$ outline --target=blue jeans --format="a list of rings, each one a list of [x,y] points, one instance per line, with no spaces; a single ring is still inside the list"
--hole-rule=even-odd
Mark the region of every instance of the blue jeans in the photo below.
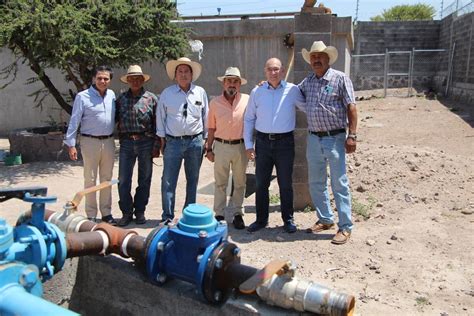
[[[292,177],[295,152],[294,145],[294,136],[290,135],[278,140],[269,140],[268,137],[257,133],[255,146],[256,156],[256,221],[261,224],[267,224],[269,215],[269,188],[273,167],[275,166],[277,175],[277,179],[279,187],[281,206],[280,205],[282,219],[285,224],[292,220],[294,211],[293,206],[293,194]]]
[[[199,178],[199,173],[202,161],[203,153],[203,139],[201,134],[193,138],[181,139],[172,138],[168,136],[166,138],[166,145],[163,157],[163,171],[161,187],[163,212],[162,215],[163,220],[174,218],[175,202],[175,195],[177,183],[182,162],[184,159],[184,164],[186,180],[186,197],[183,209],[188,205],[196,202],[197,187]]]
[[[346,136],[344,132],[333,136],[320,137],[312,134],[308,134],[307,143],[307,151],[306,153],[308,165],[309,187],[312,200],[315,207],[318,218],[321,223],[329,224],[334,222],[334,215],[330,205],[327,181],[327,166],[329,163],[331,186],[335,201],[339,219],[338,226],[340,230],[352,231],[353,225],[351,218],[351,198],[348,179],[346,172],[345,147]]]
[[[119,172],[119,182],[118,186],[119,198],[119,206],[124,216],[131,216],[134,214],[144,213],[149,200],[151,182],[152,178],[152,152],[154,143],[154,139],[149,137],[144,137],[138,140],[124,139],[120,139]],[[131,190],[132,178],[134,166],[138,159],[138,187],[136,188],[134,197],[132,199]]]

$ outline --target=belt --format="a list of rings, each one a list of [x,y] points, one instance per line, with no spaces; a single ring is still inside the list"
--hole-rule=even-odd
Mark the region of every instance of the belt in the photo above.
[[[291,136],[293,136],[293,131],[285,133],[264,133],[257,131],[257,136],[261,137],[266,138],[269,140],[278,140]]]
[[[229,144],[232,145],[244,143],[244,140],[243,139],[229,140],[224,140],[220,138],[214,138],[215,140],[225,144]]]
[[[336,129],[338,130],[322,131],[316,131],[318,132],[313,131],[309,131],[309,133],[315,135],[319,137],[332,136],[343,133],[346,133],[346,130],[344,129]]]
[[[166,137],[169,137],[173,139],[193,139],[198,136],[202,134],[202,132],[194,135],[173,136],[173,135],[166,134]]]
[[[127,138],[133,140],[139,140],[145,137],[152,137],[154,136],[149,136],[144,132],[140,133],[122,133],[120,134],[120,138]]]
[[[86,137],[98,139],[107,139],[114,136],[112,135],[114,134],[107,135],[103,135],[99,136],[86,134],[81,134],[81,136]]]

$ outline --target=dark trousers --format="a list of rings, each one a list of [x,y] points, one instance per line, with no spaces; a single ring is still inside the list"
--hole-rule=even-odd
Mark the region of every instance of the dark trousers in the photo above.
[[[119,206],[123,214],[131,217],[133,213],[138,214],[144,214],[149,198],[153,167],[152,162],[152,153],[154,142],[154,138],[144,137],[138,140],[121,139],[120,143],[119,166],[119,183],[118,187],[119,197]],[[134,166],[138,159],[138,186],[135,191],[133,198],[131,192],[132,182],[132,177]]]
[[[291,134],[280,139],[270,140],[265,134],[257,133],[255,146],[256,150],[256,208],[257,222],[263,224],[268,223],[269,211],[269,188],[273,167],[275,166],[277,175],[277,179],[279,187],[281,206],[281,214],[284,224],[292,220],[294,211],[293,206],[293,196],[292,177],[295,152],[294,145],[294,136]]]

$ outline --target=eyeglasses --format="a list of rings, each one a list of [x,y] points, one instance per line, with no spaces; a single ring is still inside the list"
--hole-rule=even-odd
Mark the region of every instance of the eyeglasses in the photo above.
[[[185,103],[183,105],[183,114],[184,118],[187,118],[187,111],[188,105],[189,104]]]

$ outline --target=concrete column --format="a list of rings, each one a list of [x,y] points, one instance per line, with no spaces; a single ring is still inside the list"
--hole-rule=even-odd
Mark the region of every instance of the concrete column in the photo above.
[[[344,17],[340,18],[330,14],[306,13],[295,14],[294,48],[295,50],[294,73],[294,81],[296,84],[300,82],[312,72],[310,65],[305,62],[300,51],[304,48],[309,49],[314,41],[323,41],[327,45],[335,46],[338,50],[339,56],[335,64],[332,65],[333,68],[344,72],[349,76],[350,66],[350,52],[353,47],[353,30],[351,17]],[[307,125],[306,115],[298,110],[296,121],[295,140],[296,145],[295,152],[295,158],[293,178],[294,198],[294,206],[296,210],[300,210],[312,204],[311,198],[309,193],[306,157],[306,147]]]

